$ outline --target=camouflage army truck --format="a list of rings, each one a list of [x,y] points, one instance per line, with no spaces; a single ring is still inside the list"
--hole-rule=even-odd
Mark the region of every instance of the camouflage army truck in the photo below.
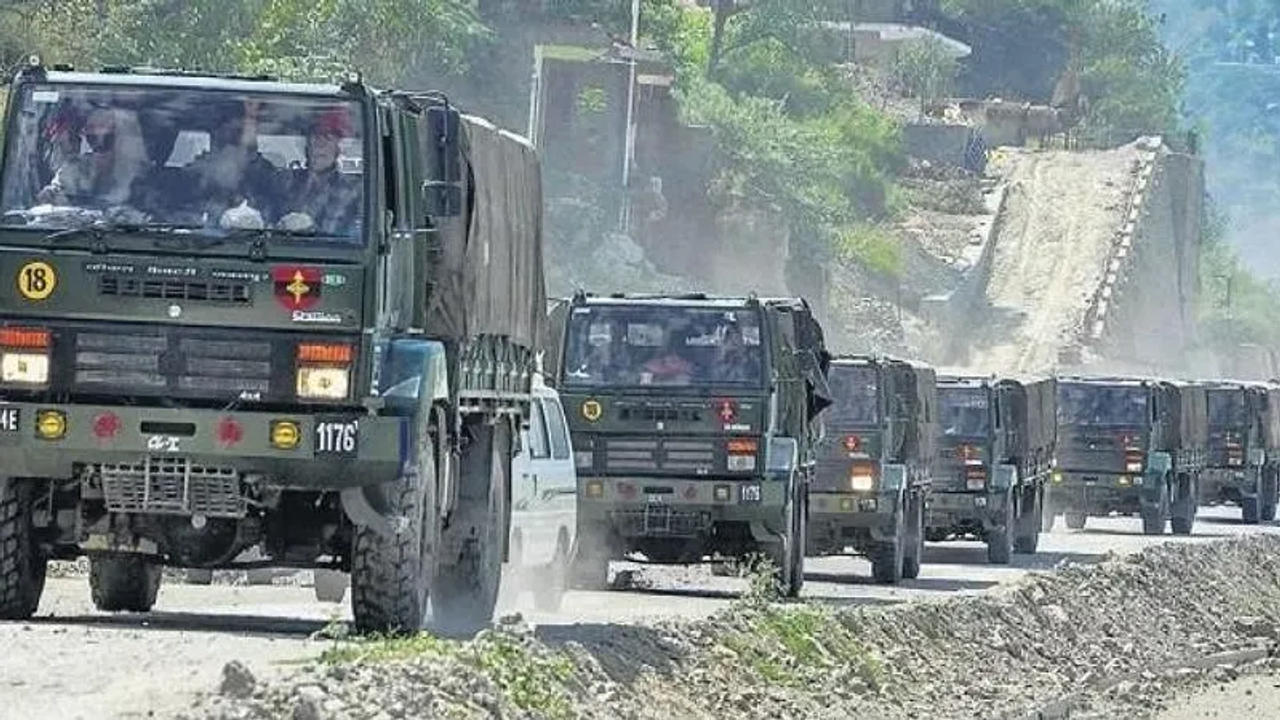
[[[1230,502],[1239,504],[1244,522],[1253,523],[1275,520],[1277,500],[1277,474],[1280,469],[1280,394],[1280,388],[1263,384],[1221,381],[1206,383],[1208,415],[1208,456],[1200,487],[1201,503]]]
[[[851,549],[870,558],[874,579],[884,584],[918,576],[923,551],[925,518],[936,448],[937,398],[935,372],[927,366],[891,358],[866,356],[845,356],[833,360],[828,378],[834,400],[823,419],[825,432],[810,493],[809,555],[840,555]]]
[[[1145,534],[1162,534],[1171,522],[1174,534],[1191,534],[1197,506],[1198,482],[1206,461],[1207,438],[1207,396],[1204,388],[1186,383],[1139,378],[1105,377],[1063,377],[1058,379],[1058,442],[1048,507],[1048,513],[1063,512],[1068,528],[1084,528],[1088,516],[1104,516],[1112,512],[1141,515]]]
[[[933,487],[926,526],[928,539],[937,541],[960,536],[974,536],[986,542],[989,563],[1008,564],[1012,552],[1035,553],[1042,524],[1044,494],[1050,477],[1057,430],[1054,380],[950,376],[938,378],[939,446],[933,477]]]
[[[509,522],[509,475],[514,437],[529,408],[536,343],[545,323],[538,161],[528,142],[457,110],[439,94],[375,90],[353,75],[333,86],[119,68],[94,73],[43,67],[35,58],[10,85],[0,187],[0,469],[0,618],[26,618],[37,608],[47,560],[88,556],[93,600],[101,610],[146,611],[155,602],[162,567],[236,568],[235,558],[256,547],[260,565],[349,571],[355,624],[361,631],[415,631],[429,624],[465,632],[489,623],[496,599]]]
[[[821,329],[804,300],[710,297],[700,294],[673,296],[616,295],[601,297],[578,294],[553,315],[552,328],[563,328],[562,354],[556,360],[559,390],[569,418],[578,479],[578,545],[575,551],[575,583],[596,588],[607,583],[610,561],[638,551],[654,563],[691,563],[708,556],[740,559],[760,552],[774,562],[783,592],[798,595],[803,582],[807,492],[817,431],[815,420],[828,401],[825,380],[828,358]]]

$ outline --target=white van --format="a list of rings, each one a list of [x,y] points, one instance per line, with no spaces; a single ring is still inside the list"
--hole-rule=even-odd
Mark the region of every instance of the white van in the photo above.
[[[534,401],[528,428],[522,435],[521,449],[512,463],[512,501],[511,551],[504,583],[512,590],[532,589],[537,609],[548,611],[558,610],[566,584],[569,561],[575,540],[577,483],[568,427],[558,393],[535,375],[533,386]]]
[[[521,433],[521,450],[512,460],[511,496],[512,512],[510,559],[504,568],[503,595],[511,599],[522,590],[532,590],[537,609],[552,612],[558,610],[566,585],[569,560],[575,539],[577,483],[568,427],[558,393],[544,384],[539,375],[535,375],[533,383],[534,398],[528,429]],[[329,570],[315,570],[314,586],[317,599],[327,602],[342,602],[350,579],[345,573]]]

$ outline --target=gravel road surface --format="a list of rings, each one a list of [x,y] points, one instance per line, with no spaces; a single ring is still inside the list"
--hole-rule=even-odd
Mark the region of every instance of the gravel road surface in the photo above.
[[[215,688],[225,663],[239,659],[261,679],[284,672],[322,651],[326,641],[312,638],[333,621],[349,618],[348,606],[318,603],[309,587],[166,584],[152,613],[110,615],[93,610],[85,578],[50,578],[37,618],[27,622],[0,624],[0,719],[42,717],[75,718],[133,718],[167,714],[189,706],[196,692]],[[1128,554],[1160,542],[1201,542],[1215,538],[1259,532],[1280,533],[1280,527],[1241,525],[1238,508],[1203,508],[1193,538],[1143,537],[1138,518],[1091,519],[1085,531],[1056,530],[1043,536],[1037,556],[1016,556],[1012,566],[987,566],[983,544],[969,542],[930,544],[921,577],[892,588],[871,583],[868,563],[859,558],[810,559],[804,593],[807,600],[838,605],[889,603],[978,592],[1036,570],[1048,570],[1063,560],[1085,562],[1105,557],[1107,553]],[[679,568],[615,564],[615,570],[631,571],[630,590],[568,594],[559,614],[530,612],[531,598],[518,598],[514,608],[539,625],[608,625],[644,622],[662,618],[705,616],[728,604],[746,587],[744,579],[714,576],[707,567]]]
[[[1196,694],[1175,700],[1173,706],[1159,715],[1157,720],[1202,720],[1209,719],[1232,720],[1244,720],[1280,717],[1280,674],[1267,674],[1244,677],[1230,683],[1215,685]]]

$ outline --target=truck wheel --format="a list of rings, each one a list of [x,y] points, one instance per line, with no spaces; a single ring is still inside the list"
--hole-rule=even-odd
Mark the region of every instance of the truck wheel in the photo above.
[[[35,612],[44,588],[47,560],[36,542],[32,520],[34,486],[31,481],[0,478],[0,620],[20,620],[30,618]]]
[[[576,545],[573,552],[570,569],[570,586],[576,589],[592,591],[601,591],[609,588],[609,565],[612,558],[612,534],[607,526],[588,523],[579,526],[576,535]]]
[[[1140,510],[1143,526],[1143,533],[1149,535],[1160,535],[1164,533],[1167,519],[1169,515],[1169,490],[1167,480],[1161,480],[1161,486],[1158,504],[1154,507],[1144,504]]]
[[[432,625],[444,634],[471,635],[485,628],[492,621],[500,586],[507,513],[508,480],[512,453],[512,438],[509,425],[501,421],[492,425],[475,425],[472,429],[476,435],[461,457],[457,505],[445,531],[444,546],[450,554],[437,564],[432,597]]]
[[[161,580],[162,570],[159,564],[147,558],[133,555],[109,555],[90,557],[90,584],[93,603],[98,610],[113,612],[147,612],[154,606]]]
[[[1247,524],[1256,524],[1260,522],[1260,505],[1258,497],[1246,497],[1241,499],[1241,509],[1243,522]]]
[[[1064,523],[1069,529],[1078,530],[1084,529],[1087,523],[1087,514],[1083,512],[1073,511],[1067,511],[1064,515]]]
[[[1273,522],[1276,518],[1278,488],[1276,472],[1270,467],[1263,469],[1262,476],[1262,496],[1260,504],[1260,517],[1262,521]]]
[[[907,523],[908,529],[904,554],[902,577],[906,579],[916,579],[920,573],[924,547],[924,500],[922,495],[911,501],[911,509],[907,516]]]
[[[1019,553],[1032,554],[1037,551],[1039,536],[1043,523],[1043,514],[1042,489],[1035,487],[1030,487],[1023,491],[1022,513],[1016,521],[1017,531],[1014,542],[1014,550]]]
[[[352,612],[356,630],[361,633],[415,633],[425,628],[430,586],[439,539],[439,522],[435,511],[437,486],[434,443],[423,420],[416,428],[416,464],[405,469],[400,477],[383,490],[387,509],[392,516],[404,517],[406,524],[395,537],[386,537],[369,527],[356,527],[352,543],[351,578]]]
[[[871,562],[873,578],[880,584],[897,584],[902,578],[902,572],[904,563],[905,527],[903,508],[895,511],[894,520],[895,526],[893,539],[887,542],[880,542],[873,545],[869,553],[869,558]]]
[[[1171,528],[1174,535],[1191,535],[1197,508],[1197,484],[1194,478],[1188,477],[1179,481],[1179,495],[1173,506],[1171,514]]]
[[[1014,509],[1015,497],[1011,491],[1004,499],[1004,510],[1001,522],[986,533],[987,556],[989,564],[1008,564],[1011,559],[1014,541],[1014,531],[1016,519]]]
[[[563,530],[558,539],[555,555],[550,563],[537,579],[533,592],[535,607],[542,612],[556,612],[560,610],[567,585],[570,556],[569,542]]]

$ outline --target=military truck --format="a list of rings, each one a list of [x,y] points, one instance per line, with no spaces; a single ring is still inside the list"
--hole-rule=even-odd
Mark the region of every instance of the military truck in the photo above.
[[[740,559],[761,553],[773,561],[783,593],[795,597],[803,585],[807,490],[817,432],[816,417],[829,401],[824,379],[829,359],[821,328],[803,298],[714,297],[703,294],[594,296],[579,292],[556,311],[551,327],[564,329],[557,358],[559,390],[569,417],[578,478],[579,502],[574,581],[582,587],[603,587],[608,580],[609,562],[637,552],[654,563],[692,563],[706,557]]]
[[[1232,501],[1240,506],[1243,520],[1247,523],[1275,520],[1277,500],[1277,476],[1280,471],[1280,387],[1254,383],[1219,381],[1206,383],[1208,415],[1208,456],[1200,487],[1200,500],[1203,504]]]
[[[1174,534],[1191,534],[1196,512],[1199,479],[1206,462],[1207,432],[1207,398],[1205,388],[1182,382],[1132,377],[1070,377],[1058,378],[1058,445],[1046,514],[1064,513],[1069,528],[1083,529],[1088,517],[1117,513],[1141,516],[1145,534],[1162,534],[1171,522]]]
[[[1052,379],[1020,379],[966,376],[947,376],[938,378],[939,446],[933,477],[933,489],[926,525],[928,539],[935,541],[970,535],[985,541],[989,563],[1009,564],[1012,552],[1035,553],[1041,529],[1045,488],[1049,481],[1057,431],[1055,384]]]
[[[893,358],[861,355],[834,358],[828,376],[834,402],[824,416],[825,433],[810,494],[809,555],[842,554],[851,549],[870,558],[874,578],[883,584],[918,577],[923,551],[925,518],[936,448],[937,396],[935,372],[929,366]]]
[[[47,560],[89,556],[93,599],[101,610],[146,611],[156,599],[161,567],[230,568],[245,548],[260,547],[263,564],[350,572],[355,625],[362,631],[415,631],[428,625],[465,633],[491,620],[506,545],[513,438],[527,415],[536,341],[545,324],[538,161],[528,142],[460,111],[439,94],[375,90],[354,73],[335,85],[113,68],[94,73],[46,67],[35,58],[11,83],[0,188],[0,468],[0,618],[24,618],[36,610]]]

